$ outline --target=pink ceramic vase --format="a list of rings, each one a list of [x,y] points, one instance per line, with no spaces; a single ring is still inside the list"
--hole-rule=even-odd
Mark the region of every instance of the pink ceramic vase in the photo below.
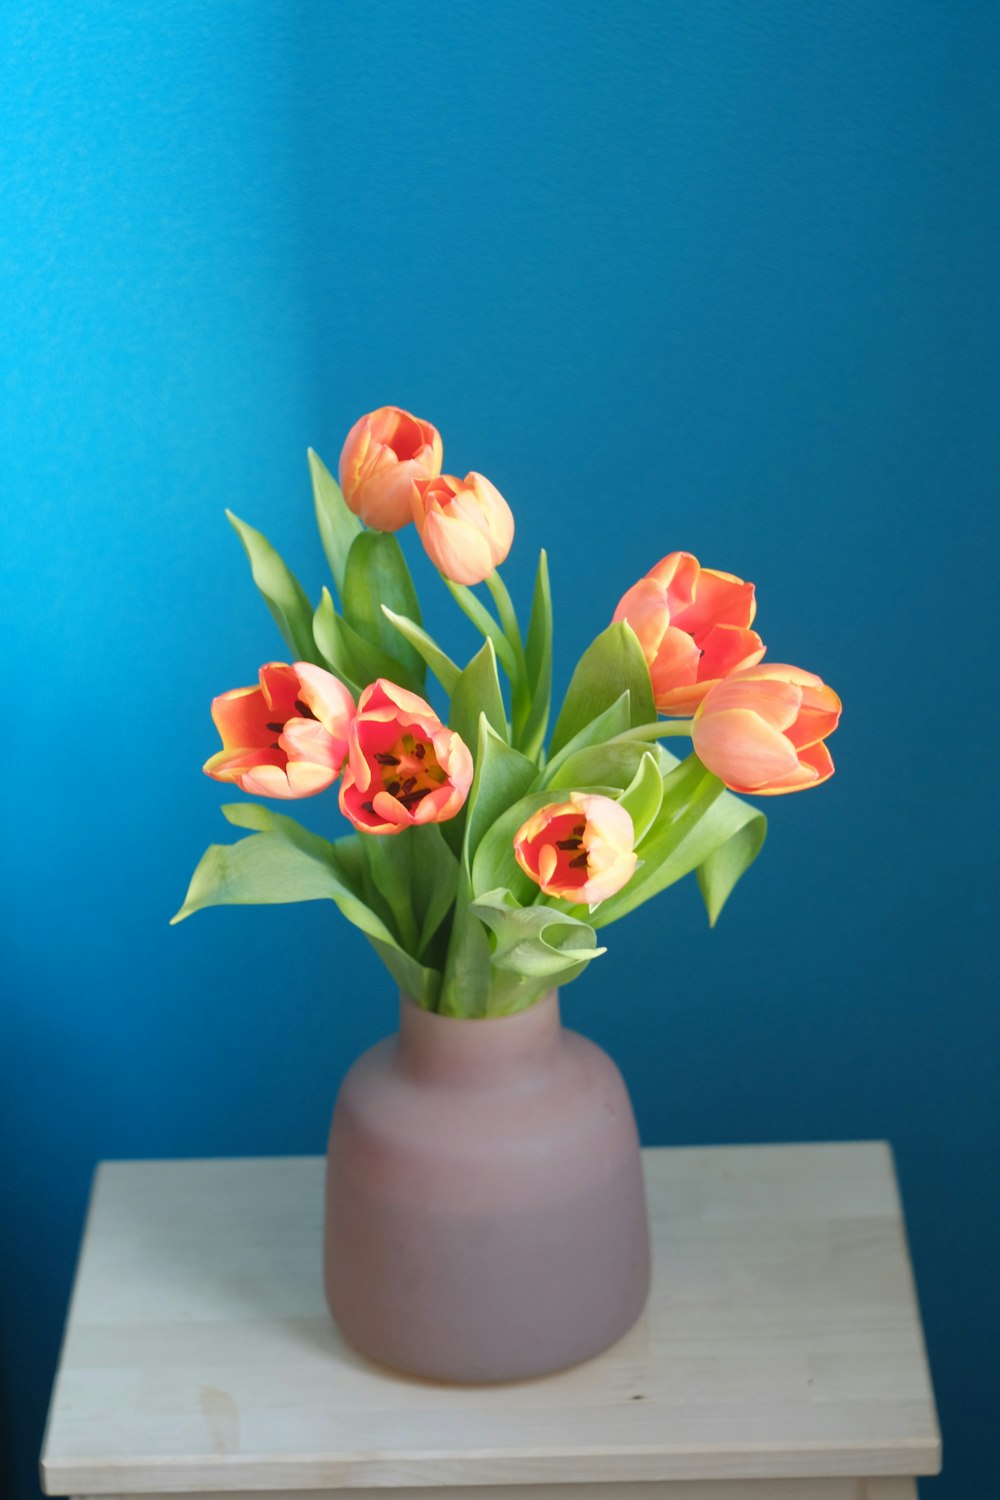
[[[557,992],[552,991],[527,1011],[498,1019],[457,1019],[428,1012],[403,999],[399,1033],[366,1052],[347,1074],[336,1102],[328,1148],[325,1278],[329,1307],[346,1340],[369,1357],[410,1374],[467,1383],[539,1376],[583,1361],[613,1344],[638,1318],[648,1293],[650,1263],[647,1218],[636,1124],[619,1069],[598,1046],[561,1026]]]

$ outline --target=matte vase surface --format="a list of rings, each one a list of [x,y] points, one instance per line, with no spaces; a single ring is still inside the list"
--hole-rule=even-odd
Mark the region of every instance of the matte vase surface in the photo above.
[[[328,1149],[325,1278],[329,1307],[345,1338],[363,1354],[404,1372],[456,1382],[500,1381],[544,1374],[579,1363],[615,1343],[638,1318],[648,1293],[650,1260],[647,1218],[637,1132],[629,1096],[617,1067],[598,1046],[561,1026],[557,992],[551,992],[527,1011],[497,1019],[459,1019],[428,1012],[403,999],[399,1033],[364,1053],[345,1078],[335,1107]]]

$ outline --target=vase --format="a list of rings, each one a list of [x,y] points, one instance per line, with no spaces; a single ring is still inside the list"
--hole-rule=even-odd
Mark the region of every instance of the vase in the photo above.
[[[597,1045],[561,1025],[558,994],[552,990],[528,1010],[503,1018],[465,1019],[430,1013],[403,997],[398,1034],[379,1043],[355,1062],[340,1088],[329,1136],[324,1267],[327,1299],[333,1317],[348,1343],[373,1360],[410,1374],[455,1382],[491,1382],[538,1376],[577,1364],[615,1343],[637,1320],[648,1294],[650,1267],[648,1226],[637,1131],[630,1100],[618,1068]]]

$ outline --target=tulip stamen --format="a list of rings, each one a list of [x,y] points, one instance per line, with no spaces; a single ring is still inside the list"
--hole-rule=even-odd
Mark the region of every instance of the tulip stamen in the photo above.
[[[561,850],[578,850],[581,846],[582,840],[579,836],[567,839],[556,841],[556,847]]]
[[[374,759],[380,764],[386,766],[398,766],[400,762],[398,757],[388,752],[375,752]]]
[[[268,722],[265,726],[268,731],[278,734],[281,734],[285,728],[285,723],[280,721],[278,722]]]
[[[313,712],[301,699],[297,698],[294,705],[297,712],[300,717],[307,719],[315,720],[316,716]]]
[[[568,862],[570,868],[587,868],[589,855],[585,851],[572,859]]]

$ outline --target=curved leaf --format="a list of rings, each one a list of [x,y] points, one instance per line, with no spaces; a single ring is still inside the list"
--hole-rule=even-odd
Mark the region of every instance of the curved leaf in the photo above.
[[[354,540],[347,555],[342,592],[343,617],[353,631],[389,659],[401,663],[411,681],[417,684],[416,691],[422,691],[426,672],[424,659],[383,613],[382,604],[388,604],[394,611],[420,625],[421,617],[418,598],[401,547],[395,535],[385,532],[364,530]],[[387,674],[393,681],[402,681],[398,675]]]
[[[324,551],[339,594],[342,596],[347,555],[354,539],[362,531],[362,523],[349,509],[338,484],[317,454],[310,447],[308,457],[318,526]]]
[[[461,674],[461,669],[420,626],[407,617],[397,613],[383,603],[382,612],[398,632],[407,640],[433,673],[447,694],[451,696]]]
[[[638,638],[626,621],[620,621],[609,626],[592,644],[581,658],[575,670],[552,736],[551,752],[558,752],[582,729],[618,700],[626,689],[630,694],[631,727],[649,723],[657,718],[649,672]]]
[[[241,540],[250,562],[253,578],[295,659],[319,664],[312,629],[313,608],[301,585],[263,534],[244,522],[227,508],[225,514]]]
[[[471,903],[471,910],[492,932],[491,963],[494,967],[516,973],[528,978],[545,977],[551,980],[570,967],[587,962],[607,951],[597,947],[595,931],[586,923],[551,908],[536,905],[520,906],[508,890],[495,890],[483,894]]]
[[[452,691],[448,720],[449,727],[459,734],[475,755],[478,751],[480,714],[484,715],[491,728],[506,742],[508,735],[508,724],[498,675],[496,655],[491,641],[487,640],[459,676]]]

